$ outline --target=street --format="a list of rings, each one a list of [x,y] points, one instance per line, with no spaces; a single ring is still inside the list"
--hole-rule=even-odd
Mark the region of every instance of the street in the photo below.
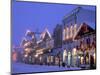
[[[60,71],[67,70],[65,71],[70,70],[80,70],[81,68],[74,67],[66,68],[68,67],[64,67],[60,66],[62,67],[57,66],[53,66],[41,65],[33,65],[21,63],[15,63],[15,61],[12,65],[12,73],[23,73],[32,72],[30,73],[34,72],[32,73],[41,72],[45,72],[56,71]]]

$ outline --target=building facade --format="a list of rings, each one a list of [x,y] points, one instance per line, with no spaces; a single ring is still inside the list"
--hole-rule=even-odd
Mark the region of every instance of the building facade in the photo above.
[[[89,14],[90,11],[87,12],[87,11],[80,7],[78,7],[70,13],[70,15],[64,17],[62,25],[58,24],[56,26],[53,31],[53,32],[52,36],[47,28],[46,27],[42,33],[40,33],[40,36],[38,40],[37,39],[35,32],[33,32],[29,30],[26,31],[25,37],[22,41],[21,43],[21,47],[22,47],[24,51],[23,52],[23,62],[28,63],[44,65],[55,65],[71,67],[85,67],[83,66],[90,68],[96,68],[96,32],[95,28],[92,28],[91,25],[88,25],[88,22],[84,20],[81,15],[86,15],[87,13]],[[86,11],[86,13],[83,13],[83,11]],[[94,21],[92,18],[91,20],[94,22]],[[88,15],[90,16],[93,14]],[[87,19],[89,18],[84,17]],[[14,57],[16,56],[15,54]],[[14,59],[15,61],[15,58]]]

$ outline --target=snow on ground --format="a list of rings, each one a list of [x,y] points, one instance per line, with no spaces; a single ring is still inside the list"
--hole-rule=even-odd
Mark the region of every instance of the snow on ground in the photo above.
[[[41,65],[33,65],[21,63],[12,63],[12,73],[25,73],[29,72],[27,73],[31,72],[35,73],[34,72],[36,73],[37,72],[42,72],[55,71],[60,71],[67,70],[65,71],[70,70],[80,70],[81,68],[74,67],[66,68],[68,67],[64,67],[60,66],[62,67],[57,66],[53,66]]]

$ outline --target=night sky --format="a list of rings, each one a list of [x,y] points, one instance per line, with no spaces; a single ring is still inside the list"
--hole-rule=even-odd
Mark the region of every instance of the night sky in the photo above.
[[[11,16],[12,20],[12,45],[19,46],[22,39],[25,35],[26,30],[28,29],[32,31],[36,31],[41,32],[46,28],[48,28],[48,29],[52,35],[53,30],[57,24],[62,24],[62,21],[65,15],[69,13],[70,11],[79,6],[80,5],[76,5],[60,4],[53,4],[45,3],[29,2],[20,2],[16,1],[18,2],[12,0],[12,18]],[[90,10],[95,11],[95,6],[84,6],[82,5],[83,8]],[[88,22],[91,27],[95,28],[95,22]]]

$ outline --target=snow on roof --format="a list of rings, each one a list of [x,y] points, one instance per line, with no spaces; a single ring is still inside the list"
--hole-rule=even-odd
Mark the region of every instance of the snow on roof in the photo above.
[[[24,36],[23,41],[25,40],[26,42],[27,40]]]
[[[26,43],[24,42],[28,40],[24,37],[23,37],[21,42],[20,45],[21,46],[24,44],[22,43]]]
[[[33,40],[34,38],[35,40],[35,35],[33,31],[32,33],[32,31],[28,29],[26,32],[25,36],[31,36]]]
[[[25,34],[26,37],[28,33],[29,34],[31,31],[28,29]]]
[[[45,39],[44,38],[46,34],[46,32],[51,39],[51,34],[49,32],[47,28],[46,27],[43,33],[42,31],[42,34],[40,36],[41,39]]]
[[[48,34],[51,39],[51,34],[49,32],[47,28],[46,31]]]
[[[42,32],[40,36],[41,39],[43,39],[45,35],[45,32]]]
[[[75,38],[78,34],[83,26],[85,25],[89,27],[91,27],[85,23],[82,23],[78,28],[75,34],[74,35],[73,39],[75,39]]]
[[[43,41],[41,40],[40,40],[36,42],[38,43],[36,44],[38,44]]]
[[[74,33],[73,39],[74,39],[80,30],[83,24],[79,25],[78,30],[77,28],[75,35]]]

